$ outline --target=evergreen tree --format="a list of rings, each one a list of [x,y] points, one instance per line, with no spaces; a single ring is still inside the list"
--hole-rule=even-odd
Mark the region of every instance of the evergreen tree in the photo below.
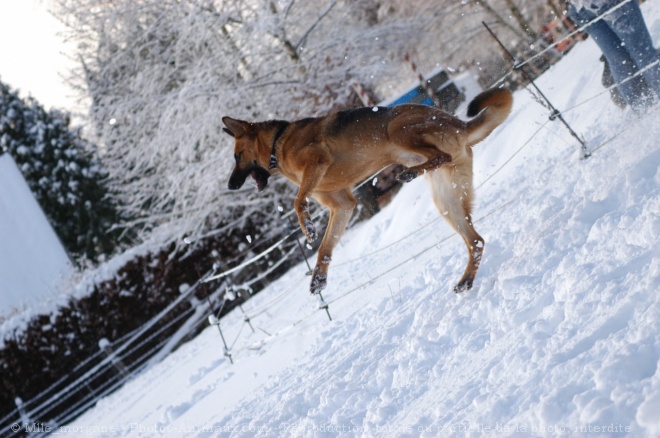
[[[68,113],[54,109],[47,111],[34,99],[30,97],[23,99],[7,85],[0,81],[0,151],[11,153],[28,184],[69,254],[74,259],[86,258],[96,262],[101,255],[111,254],[117,243],[118,231],[109,231],[117,219],[115,209],[103,184],[105,174],[94,158],[94,147],[80,136],[80,130],[70,128],[70,117]]]

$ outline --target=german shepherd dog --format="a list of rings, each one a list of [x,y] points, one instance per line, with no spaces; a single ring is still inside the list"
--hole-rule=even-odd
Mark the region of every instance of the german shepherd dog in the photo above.
[[[471,214],[473,192],[472,147],[484,139],[508,117],[512,104],[511,91],[504,89],[491,89],[480,94],[469,104],[467,114],[472,119],[465,122],[435,107],[409,104],[392,107],[367,107],[337,112],[324,117],[308,118],[292,122],[276,120],[254,123],[223,117],[224,131],[235,138],[234,156],[235,166],[228,182],[229,190],[241,189],[248,176],[253,177],[259,191],[264,190],[271,175],[280,173],[300,187],[294,205],[301,229],[310,243],[319,237],[308,210],[308,196],[313,198],[330,210],[328,226],[320,246],[310,286],[311,293],[318,293],[326,287],[328,270],[334,248],[344,231],[356,204],[352,189],[359,183],[390,164],[400,164],[406,167],[396,178],[407,183],[422,174],[426,175],[436,207],[467,245],[469,259],[463,275],[454,288],[456,293],[471,289],[483,254],[484,240],[473,228]]]

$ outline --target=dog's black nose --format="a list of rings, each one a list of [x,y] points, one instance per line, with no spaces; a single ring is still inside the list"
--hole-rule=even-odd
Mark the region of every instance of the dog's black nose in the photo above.
[[[235,167],[230,177],[228,183],[228,190],[236,190],[240,189],[243,185],[249,173],[245,171]]]

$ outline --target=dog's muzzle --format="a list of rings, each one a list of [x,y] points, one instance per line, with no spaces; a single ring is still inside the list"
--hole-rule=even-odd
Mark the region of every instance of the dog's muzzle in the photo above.
[[[243,186],[248,176],[252,176],[256,183],[259,192],[263,190],[267,185],[270,174],[267,170],[258,165],[254,164],[246,168],[242,169],[235,167],[230,177],[228,184],[228,188],[231,190],[238,190]]]

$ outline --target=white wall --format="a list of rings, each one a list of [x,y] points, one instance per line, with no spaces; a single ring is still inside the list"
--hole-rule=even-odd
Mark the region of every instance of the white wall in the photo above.
[[[59,287],[73,271],[67,254],[32,193],[14,161],[8,153],[0,156],[0,316],[6,315],[15,308],[45,300],[55,295]]]

